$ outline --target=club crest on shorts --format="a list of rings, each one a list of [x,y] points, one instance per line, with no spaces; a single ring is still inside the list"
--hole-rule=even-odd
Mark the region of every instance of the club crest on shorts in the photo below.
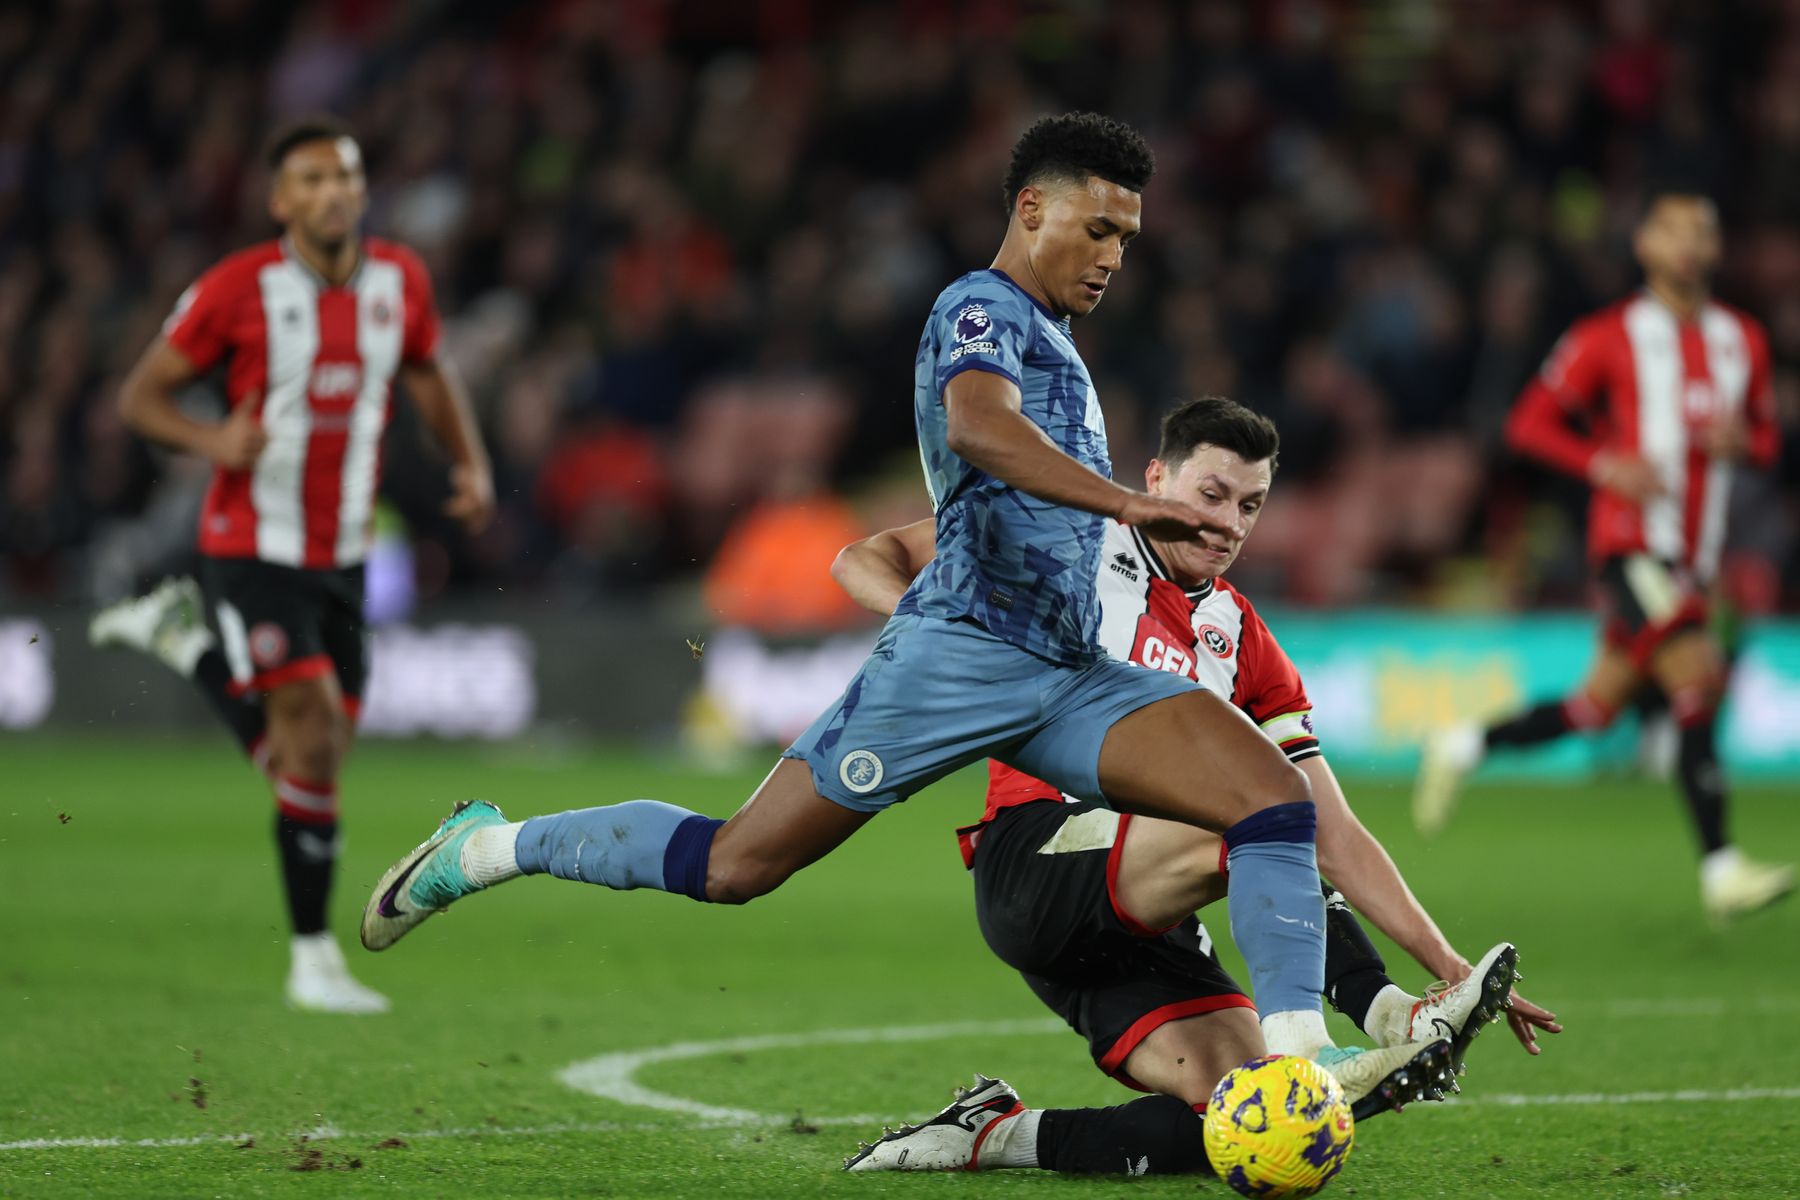
[[[846,788],[857,794],[867,794],[879,786],[884,776],[885,770],[882,761],[871,751],[860,749],[849,752],[841,761],[839,771],[840,779]]]
[[[272,621],[262,621],[252,627],[247,636],[247,640],[252,660],[256,666],[265,670],[282,665],[288,657],[288,638],[281,626]]]

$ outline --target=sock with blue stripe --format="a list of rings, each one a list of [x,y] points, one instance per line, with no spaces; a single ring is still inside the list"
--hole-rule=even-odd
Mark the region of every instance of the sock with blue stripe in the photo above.
[[[705,900],[707,864],[714,834],[724,822],[654,800],[637,800],[617,805],[579,810],[526,820],[518,832],[515,852],[518,868],[522,874],[542,874],[624,890],[647,887]]]
[[[1298,1022],[1309,1040],[1315,1029],[1322,1043],[1325,1039],[1320,1003],[1325,967],[1325,906],[1316,864],[1316,813],[1311,800],[1274,806],[1254,814],[1225,831],[1232,936],[1249,965],[1255,1000],[1268,1034],[1272,1020],[1285,1014],[1311,1014],[1273,1022],[1277,1030]],[[1271,1046],[1277,1053],[1310,1053],[1313,1048]]]

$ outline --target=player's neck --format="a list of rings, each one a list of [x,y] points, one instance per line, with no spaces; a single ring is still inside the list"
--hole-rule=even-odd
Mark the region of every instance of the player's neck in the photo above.
[[[1145,540],[1152,549],[1168,574],[1172,582],[1185,591],[1194,591],[1208,587],[1214,582],[1216,576],[1195,577],[1181,572],[1173,564],[1179,560],[1172,552],[1171,544],[1145,535]]]
[[[1684,322],[1695,318],[1708,300],[1708,291],[1704,286],[1690,287],[1678,285],[1662,279],[1651,279],[1646,281],[1646,290]]]
[[[301,260],[332,287],[340,287],[346,284],[354,273],[360,257],[360,247],[356,238],[347,239],[337,247],[327,248],[311,243],[290,231],[288,241],[294,252]]]
[[[1047,294],[1034,272],[1024,240],[1010,227],[991,268],[1002,272],[1047,311],[1056,313]]]

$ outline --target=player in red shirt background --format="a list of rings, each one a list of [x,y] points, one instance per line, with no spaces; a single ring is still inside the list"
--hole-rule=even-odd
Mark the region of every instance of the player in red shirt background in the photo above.
[[[385,1012],[388,1000],[352,979],[325,919],[339,841],[337,779],[352,736],[366,672],[363,579],[393,381],[398,378],[453,462],[447,512],[477,531],[491,518],[494,504],[490,465],[465,395],[438,355],[439,319],[425,267],[410,249],[358,233],[368,199],[360,148],[336,121],[316,118],[288,127],[271,140],[269,211],[284,235],[226,257],[191,286],[125,382],[119,399],[124,420],[145,437],[210,459],[216,467],[200,518],[201,583],[182,578],[97,613],[89,633],[96,645],[122,645],[152,653],[199,686],[274,788],[277,840],[294,938],[286,998],[297,1008],[348,1013]],[[194,420],[179,409],[177,392],[221,367],[228,415],[218,423]]]
[[[1438,833],[1450,818],[1461,783],[1491,749],[1541,744],[1570,732],[1603,729],[1648,681],[1665,693],[1679,731],[1678,772],[1703,855],[1700,878],[1703,906],[1716,921],[1765,906],[1794,889],[1794,867],[1753,862],[1726,839],[1726,797],[1716,744],[1717,716],[1727,681],[1724,651],[1709,626],[1708,593],[1723,547],[1730,480],[1738,462],[1772,467],[1779,449],[1767,337],[1757,320],[1710,297],[1710,280],[1722,254],[1717,211],[1706,197],[1667,190],[1652,197],[1633,244],[1647,281],[1642,291],[1573,325],[1521,395],[1507,425],[1507,441],[1516,451],[1591,483],[1588,548],[1599,586],[1603,623],[1600,652],[1585,682],[1569,697],[1544,702],[1490,726],[1456,725],[1431,738],[1426,747],[1414,799],[1415,820],[1422,833]]]

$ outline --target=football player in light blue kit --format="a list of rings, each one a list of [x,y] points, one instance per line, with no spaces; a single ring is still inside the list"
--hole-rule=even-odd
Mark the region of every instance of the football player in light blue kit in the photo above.
[[[1129,126],[1090,113],[1041,119],[1016,144],[1005,187],[1010,223],[993,267],[962,276],[938,297],[920,342],[913,381],[916,425],[937,521],[937,556],[914,583],[846,692],[789,749],[748,802],[727,822],[644,799],[509,824],[490,803],[461,804],[436,834],[386,872],[364,910],[363,943],[381,950],[458,897],[521,874],[545,874],[622,889],[651,887],[713,902],[742,903],[766,893],[840,844],[878,812],[971,762],[994,756],[1076,795],[1101,797],[1121,810],[1183,821],[1222,833],[1228,847],[1232,936],[1247,960],[1269,1048],[1311,1057],[1330,1045],[1321,1014],[1324,914],[1315,858],[1315,816],[1307,781],[1237,708],[1186,678],[1110,659],[1096,645],[1098,605],[1094,581],[1105,515],[1166,541],[1194,537],[1202,515],[1184,502],[1146,495],[1113,483],[1098,398],[1070,335],[1069,320],[1094,310],[1140,226],[1141,193],[1155,169],[1148,146]]]

